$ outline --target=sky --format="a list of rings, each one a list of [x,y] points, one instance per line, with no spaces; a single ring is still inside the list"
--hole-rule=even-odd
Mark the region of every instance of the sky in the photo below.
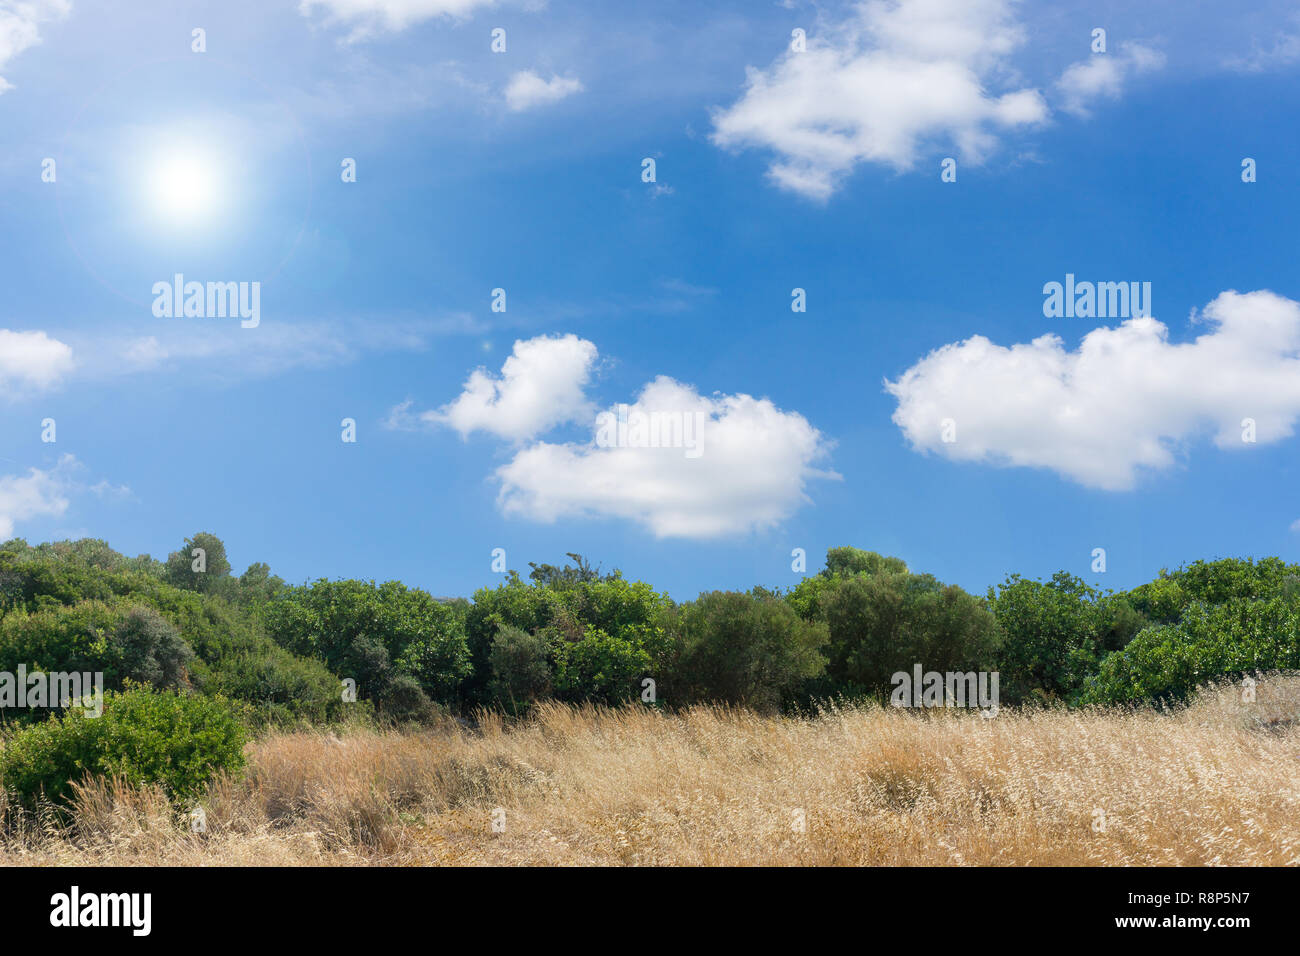
[[[231,0],[224,2],[0,1],[0,539],[103,538],[121,552],[163,557],[199,530],[222,536],[237,571],[258,560],[291,582],[340,577],[403,581],[441,595],[462,595],[573,551],[687,600],[704,590],[792,585],[840,544],[878,551],[978,593],[1013,573],[1042,578],[1064,569],[1102,588],[1125,589],[1198,558],[1278,555],[1300,561],[1300,290],[1293,225],[1300,215],[1300,17],[1288,3],[1016,3],[1009,0],[907,0],[863,3],[661,2],[646,5],[498,0]]]

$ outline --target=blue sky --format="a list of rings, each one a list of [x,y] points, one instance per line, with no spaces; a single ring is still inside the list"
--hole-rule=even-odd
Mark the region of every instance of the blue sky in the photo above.
[[[1294,264],[1300,154],[1300,22],[1284,3],[1031,4],[922,0],[877,4],[660,3],[643,6],[462,0],[90,4],[81,0],[0,1],[0,283],[0,537],[102,537],[124,552],[163,556],[199,529],[223,536],[237,568],[262,559],[290,581],[341,576],[400,580],[446,595],[494,583],[493,548],[515,569],[575,551],[688,599],[704,589],[793,584],[791,550],[803,547],[812,573],[828,547],[846,543],[903,557],[911,566],[980,592],[1012,571],[1042,577],[1062,568],[1116,590],[1202,556],[1300,556],[1295,424],[1300,414],[1300,284]],[[259,282],[260,319],[155,316],[153,285],[180,272],[192,281]],[[1042,287],[1070,273],[1082,281],[1151,283],[1151,317],[1047,318]],[[621,402],[651,414],[703,416],[700,450],[601,446],[595,416]],[[356,159],[356,182],[341,181],[343,159]],[[956,159],[956,182],[940,179],[943,159]],[[1256,182],[1242,182],[1243,158],[1256,160]],[[343,418],[356,420],[356,442],[341,440]],[[805,289],[807,311],[791,311],[793,289]],[[1106,549],[1106,573],[1092,571],[1094,548]],[[493,28],[505,29],[506,51],[491,51]]]

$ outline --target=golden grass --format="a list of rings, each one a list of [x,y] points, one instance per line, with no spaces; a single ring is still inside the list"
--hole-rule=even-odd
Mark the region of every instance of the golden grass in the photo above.
[[[158,792],[100,780],[82,788],[71,825],[46,814],[19,818],[12,810],[0,850],[1,864],[236,865],[444,864],[827,865],[1296,864],[1300,856],[1300,677],[1262,680],[1255,704],[1242,704],[1238,687],[1222,687],[1177,712],[1004,712],[990,720],[966,711],[908,712],[874,707],[841,709],[810,719],[770,718],[739,710],[699,708],[671,716],[637,706],[613,710],[547,705],[525,724],[489,718],[476,730],[275,734],[249,745],[246,775],[216,782],[205,799],[206,833],[191,833],[186,812]],[[492,810],[504,810],[504,832],[493,833]]]

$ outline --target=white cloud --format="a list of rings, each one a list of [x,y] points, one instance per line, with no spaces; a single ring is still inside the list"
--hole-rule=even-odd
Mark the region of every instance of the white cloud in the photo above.
[[[996,131],[1039,123],[1048,118],[1047,106],[1037,89],[1023,88],[992,95],[987,88],[1012,74],[1007,56],[1024,42],[1023,30],[1013,16],[1011,0],[874,0],[858,4],[848,20],[808,39],[806,52],[787,51],[767,70],[748,68],[745,94],[736,104],[715,114],[713,141],[722,147],[766,147],[779,155],[768,171],[776,184],[815,199],[827,199],[843,176],[861,162],[882,163],[901,171],[912,167],[928,146],[954,147],[965,161],[977,162],[998,144]]]
[[[42,23],[67,16],[71,8],[70,0],[0,0],[0,70],[4,69],[12,58],[40,42],[39,28]],[[13,87],[4,77],[0,75],[0,94]]]
[[[479,9],[494,6],[494,0],[300,0],[299,11],[304,16],[312,16],[318,9],[323,12],[327,21],[352,25],[349,40],[360,40],[380,32],[399,32],[417,23],[436,18],[465,19]]]
[[[779,410],[770,400],[742,394],[703,397],[692,387],[661,375],[645,387],[627,412],[628,421],[655,413],[683,423],[682,434],[699,438],[693,448],[598,445],[593,427],[593,440],[584,444],[539,442],[523,449],[496,473],[502,485],[498,502],[505,513],[548,523],[565,517],[612,517],[635,522],[660,538],[708,539],[776,526],[808,500],[804,488],[812,477],[838,477],[812,467],[829,453],[829,443],[801,414]],[[686,418],[699,423],[698,436]]]
[[[1210,323],[1212,330],[1185,344],[1170,344],[1164,324],[1152,318],[1133,318],[1114,328],[1097,328],[1085,335],[1076,351],[1068,351],[1055,333],[1004,348],[979,335],[933,352],[885,387],[899,402],[893,418],[914,450],[937,453],[956,461],[1047,468],[1084,485],[1113,491],[1133,488],[1141,469],[1167,469],[1196,436],[1210,431],[1218,448],[1252,448],[1243,439],[1243,419],[1253,419],[1256,442],[1265,445],[1291,436],[1300,413],[1300,304],[1268,291],[1220,293],[1194,320]],[[942,421],[955,420],[956,442],[942,441]]]
[[[554,75],[547,81],[534,71],[519,71],[512,76],[505,90],[505,97],[508,108],[514,111],[521,111],[540,105],[549,105],[584,90],[582,83],[576,78]]]
[[[413,415],[409,399],[393,408],[386,425],[406,429],[418,421],[448,425],[465,434],[480,429],[510,440],[530,440],[559,425],[585,419],[591,426],[589,441],[556,443],[534,440],[518,449],[512,460],[494,473],[502,485],[498,501],[503,512],[547,523],[566,517],[614,517],[638,523],[659,537],[710,538],[770,527],[782,521],[806,501],[805,484],[814,477],[839,477],[813,467],[830,452],[830,444],[803,416],[777,408],[770,400],[742,394],[703,396],[694,388],[662,375],[646,385],[633,403],[625,406],[621,433],[612,410],[599,413],[584,392],[598,354],[594,344],[571,335],[518,341],[499,378],[475,370],[458,399],[437,412]]]
[[[0,476],[0,542],[13,536],[16,522],[42,516],[60,517],[67,511],[72,475],[79,466],[73,455],[64,455],[54,468],[43,471],[34,467],[24,476]]]
[[[1290,531],[1297,533],[1300,533],[1300,519],[1298,519],[1290,525]]]
[[[1091,104],[1100,99],[1118,99],[1126,83],[1131,77],[1163,68],[1166,59],[1162,52],[1137,43],[1123,43],[1117,53],[1097,53],[1068,67],[1057,82],[1057,87],[1062,97],[1062,109],[1080,116],[1089,116]]]
[[[62,342],[51,338],[44,331],[28,331],[22,332],[0,329],[0,397],[14,397],[19,389],[42,390],[55,386],[74,367],[72,348]]]
[[[558,425],[591,415],[591,408],[584,391],[597,356],[595,345],[572,334],[553,337],[542,336],[515,342],[512,355],[503,364],[500,378],[495,378],[483,368],[475,370],[466,382],[462,393],[456,400],[437,411],[424,412],[419,416],[424,422],[449,425],[465,436],[477,429],[510,440],[529,439]],[[399,422],[407,410],[399,405],[389,420]]]

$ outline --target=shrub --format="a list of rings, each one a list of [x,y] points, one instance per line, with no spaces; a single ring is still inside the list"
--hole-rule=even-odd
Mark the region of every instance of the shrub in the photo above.
[[[650,657],[644,648],[630,640],[609,634],[598,628],[588,628],[580,641],[560,641],[555,652],[556,661],[555,688],[561,698],[574,701],[585,700],[611,704],[626,700],[633,696],[637,681],[646,676],[650,666]]]
[[[56,803],[68,801],[71,785],[87,775],[120,776],[132,785],[160,784],[174,798],[196,797],[217,773],[242,769],[245,731],[226,699],[141,688],[107,696],[101,717],[91,718],[76,710],[23,730],[10,739],[0,755],[0,781],[29,808],[42,795]]]
[[[1002,698],[1011,703],[1072,700],[1096,669],[1098,660],[1108,652],[1123,647],[1146,622],[1144,617],[1123,597],[1101,595],[1078,578],[1062,570],[1045,583],[1011,575],[990,598],[1002,643],[999,658]]]
[[[490,665],[492,669],[492,692],[499,701],[513,706],[547,696],[551,687],[550,642],[543,633],[531,634],[518,628],[506,625],[499,628],[490,653]]]
[[[21,663],[30,670],[103,672],[106,688],[119,690],[127,680],[152,684],[159,688],[180,686],[186,682],[186,668],[195,654],[173,625],[150,607],[132,605],[121,598],[114,604],[85,600],[74,605],[48,607],[32,612],[14,610],[0,622],[0,670],[14,672]]]
[[[400,671],[414,677],[421,687],[442,700],[450,697],[471,668],[463,622],[455,609],[423,591],[389,581],[381,585],[355,580],[328,581],[323,579],[305,587],[285,588],[273,599],[259,606],[259,614],[273,640],[293,653],[320,658],[335,674],[356,680],[362,694],[379,700]]]
[[[826,662],[818,651],[828,640],[825,624],[802,621],[788,603],[774,598],[738,592],[710,592],[683,606],[676,627],[679,648],[671,692],[696,700],[708,700],[749,705],[757,709],[774,710],[786,695],[806,681],[822,672]]]
[[[1196,602],[1185,608],[1178,624],[1147,627],[1124,648],[1103,658],[1099,672],[1086,683],[1081,699],[1088,704],[1186,698],[1197,685],[1222,677],[1238,677],[1256,672],[1300,668],[1300,605],[1280,597],[1265,600],[1233,599],[1216,606]]]
[[[431,719],[436,712],[435,706],[425,693],[416,679],[407,674],[400,674],[389,680],[379,701],[379,710],[383,716],[399,721],[419,721]]]
[[[956,586],[943,584],[933,577],[883,569],[872,575],[862,574],[842,579],[821,598],[829,636],[826,690],[852,695],[885,693],[895,672],[910,672],[916,663],[935,671],[983,669],[991,663],[996,642],[994,619],[982,602]]]
[[[136,607],[131,609],[111,639],[121,659],[121,672],[124,678],[140,683],[149,683],[159,688],[175,687],[184,682],[185,667],[194,656],[194,652],[173,626],[156,611],[146,607]]]
[[[341,683],[320,661],[297,657],[268,641],[265,647],[238,651],[222,658],[217,666],[205,671],[202,683],[203,692],[249,702],[257,709],[253,715],[259,723],[287,724],[302,721],[321,723],[339,716],[343,708]]]

